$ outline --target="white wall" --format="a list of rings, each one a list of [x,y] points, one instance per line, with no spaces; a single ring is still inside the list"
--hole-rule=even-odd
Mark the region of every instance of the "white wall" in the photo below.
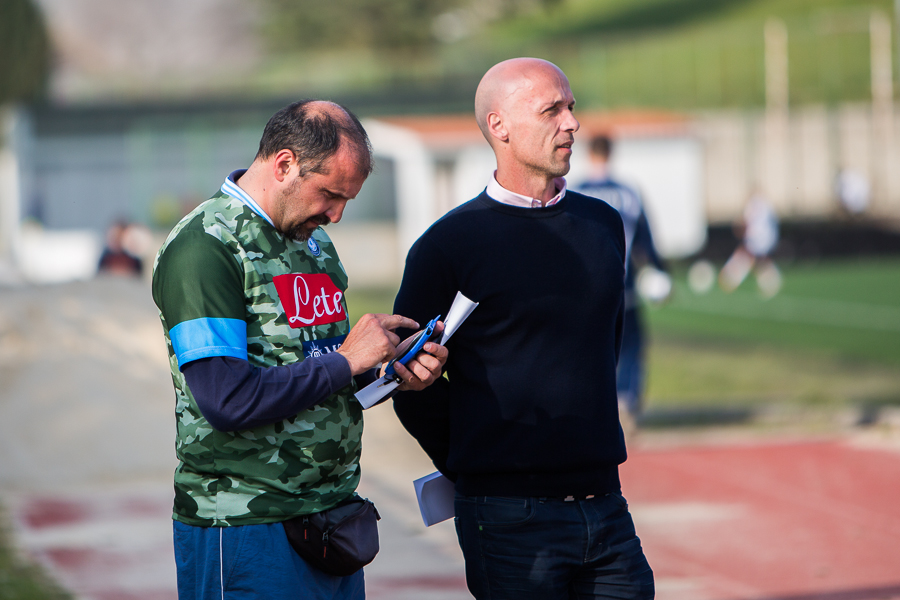
[[[706,240],[707,223],[704,203],[703,154],[701,142],[686,136],[668,136],[664,137],[622,137],[615,142],[610,168],[613,175],[641,191],[657,249],[663,257],[672,258],[688,256],[701,250]],[[574,153],[578,157],[567,179],[574,186],[586,177],[589,164],[587,142],[583,141],[575,146]]]
[[[707,225],[704,203],[703,155],[702,146],[698,140],[685,136],[623,138],[617,141],[612,166],[615,173],[622,179],[638,187],[644,195],[647,213],[659,251],[665,257],[678,257],[690,255],[700,250],[705,242]],[[459,149],[456,155],[456,167],[450,194],[457,206],[474,197],[483,190],[496,167],[495,156],[486,142],[477,142]],[[570,185],[575,186],[586,178],[589,170],[588,145],[586,140],[579,140],[575,144],[571,170],[567,178]]]
[[[20,210],[19,167],[17,158],[14,152],[12,137],[15,117],[13,111],[0,111],[0,262],[11,260],[18,236],[20,216]]]
[[[453,196],[457,206],[475,197],[483,191],[496,168],[496,158],[486,141],[465,147],[457,156],[456,174],[454,178],[454,187]]]
[[[435,211],[436,197],[434,183],[434,163],[430,154],[420,139],[411,131],[375,120],[365,120],[363,124],[369,136],[375,154],[393,160],[395,168],[397,203],[398,250],[401,256],[398,261],[404,261],[408,249],[436,218]]]

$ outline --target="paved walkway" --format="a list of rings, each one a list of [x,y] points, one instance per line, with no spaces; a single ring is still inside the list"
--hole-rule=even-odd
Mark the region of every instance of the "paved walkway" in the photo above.
[[[882,600],[900,597],[900,452],[882,447],[866,447],[849,439],[825,440],[637,449],[623,469],[623,481],[646,552],[656,574],[659,600]],[[10,497],[20,544],[81,598],[93,600],[160,600],[175,599],[169,516],[172,497],[164,481],[53,494],[31,493]],[[426,530],[420,522],[409,480],[415,475],[407,465],[393,470],[370,467],[361,491],[378,503],[381,514],[382,553],[367,570],[368,597],[372,599],[453,600],[468,598],[452,524],[447,522]]]
[[[0,291],[0,500],[11,514],[17,543],[81,600],[174,600],[176,596],[171,540],[172,394],[159,328],[145,284],[117,279],[65,286]],[[900,600],[900,451],[896,436],[852,433],[823,439],[759,439],[732,432],[715,440],[693,435],[641,434],[633,443],[621,476],[648,558],[656,573],[659,600]],[[434,469],[415,444],[399,427],[388,406],[367,412],[361,493],[375,500],[381,514],[382,553],[366,571],[368,597],[373,600],[459,600],[467,598],[462,564],[451,521],[426,529],[420,521],[410,481]]]

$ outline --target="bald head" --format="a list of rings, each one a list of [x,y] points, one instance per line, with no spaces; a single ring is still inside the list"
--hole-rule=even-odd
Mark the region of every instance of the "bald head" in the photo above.
[[[489,69],[483,77],[476,91],[475,100],[475,115],[478,125],[486,139],[493,145],[493,137],[489,132],[488,115],[493,112],[505,112],[509,110],[509,105],[516,101],[518,92],[532,88],[535,84],[536,80],[547,77],[564,80],[568,84],[565,74],[554,64],[542,59],[524,57],[511,59],[501,62]]]
[[[548,61],[532,58],[516,58],[496,64],[483,77],[476,92],[475,109],[478,125],[494,152],[497,162],[496,180],[507,189],[540,200],[549,199],[555,192],[556,179],[568,173],[575,133],[580,126],[573,113],[575,102],[568,80],[560,69]]]
[[[326,162],[346,143],[355,153],[360,171],[368,175],[373,169],[372,150],[367,134],[356,116],[344,107],[328,101],[304,100],[287,106],[274,114],[265,127],[256,158],[266,160],[285,148],[293,153],[301,169],[301,175],[310,172],[320,172]]]

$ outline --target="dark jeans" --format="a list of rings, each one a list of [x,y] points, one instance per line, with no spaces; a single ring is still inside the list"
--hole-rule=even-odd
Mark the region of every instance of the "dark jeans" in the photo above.
[[[566,501],[562,499],[482,496],[475,497],[456,495],[455,503],[457,532],[466,563],[466,575],[469,591],[479,600],[566,600],[604,598],[609,599],[652,600],[655,596],[653,574],[645,557],[624,498],[618,492],[585,500]]]

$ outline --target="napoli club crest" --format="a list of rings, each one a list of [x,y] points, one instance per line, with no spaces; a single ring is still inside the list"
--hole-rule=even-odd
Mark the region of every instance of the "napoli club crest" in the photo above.
[[[310,237],[307,242],[308,247],[311,252],[314,256],[320,256],[321,250],[319,246],[313,237]]]

